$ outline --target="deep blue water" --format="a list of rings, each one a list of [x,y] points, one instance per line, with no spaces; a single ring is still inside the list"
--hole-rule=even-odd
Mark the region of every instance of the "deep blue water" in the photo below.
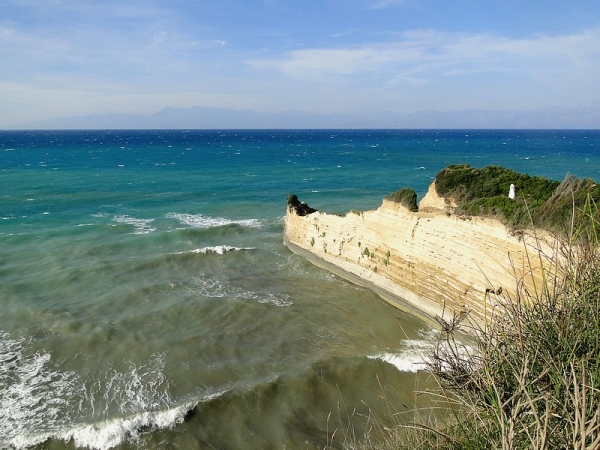
[[[436,174],[449,164],[468,163],[477,168],[492,164],[561,181],[568,173],[600,180],[600,131],[446,130],[355,130],[152,131],[0,131],[0,447],[184,448],[324,448],[336,429],[344,426],[348,415],[339,413],[340,402],[351,411],[378,411],[382,388],[402,413],[418,403],[414,393],[421,380],[416,371],[421,349],[436,333],[418,320],[399,313],[370,292],[332,276],[290,253],[282,243],[286,198],[291,192],[318,209],[339,213],[377,208],[384,196],[406,185],[416,189],[421,199]]]

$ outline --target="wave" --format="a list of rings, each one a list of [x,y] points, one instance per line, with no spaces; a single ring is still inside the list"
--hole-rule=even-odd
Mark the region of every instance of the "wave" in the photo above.
[[[190,253],[199,254],[206,254],[215,253],[221,255],[225,254],[227,252],[233,251],[254,250],[254,247],[234,247],[226,245],[219,245],[217,246],[212,246],[200,248],[188,251],[175,253],[176,254],[186,254]]]
[[[73,395],[77,395],[79,389],[77,375],[72,372],[59,372],[48,367],[52,356],[42,350],[32,354],[28,353],[25,339],[11,339],[6,332],[0,334],[0,449],[12,444],[15,448],[24,448],[29,445],[35,445],[40,440],[24,446],[22,442],[32,431],[46,433],[53,429],[64,427],[68,422],[68,417],[71,406],[69,400]]]
[[[50,440],[73,441],[76,446],[102,450],[107,450],[130,440],[136,440],[143,432],[170,427],[183,421],[187,415],[198,403],[219,395],[211,395],[201,400],[188,401],[175,404],[169,394],[169,383],[163,372],[165,354],[153,355],[145,365],[131,365],[124,371],[112,369],[94,375],[94,380],[85,382],[81,376],[71,371],[60,371],[55,367],[50,353],[42,350],[32,352],[26,339],[13,339],[6,333],[0,332],[0,448],[26,449]]]
[[[140,235],[148,234],[156,230],[155,228],[150,225],[154,222],[154,219],[142,219],[136,218],[126,215],[118,215],[113,217],[114,222],[131,225],[135,228],[133,234]]]
[[[198,294],[211,298],[235,298],[249,300],[255,300],[261,303],[270,303],[276,306],[283,307],[291,306],[293,303],[287,294],[263,293],[246,290],[232,285],[226,280],[211,278],[202,275],[195,278],[194,281]]]
[[[402,341],[402,348],[400,352],[394,353],[387,352],[368,357],[371,359],[380,359],[394,366],[401,372],[416,372],[425,369],[430,356],[438,342],[439,331],[434,330],[420,333],[422,339],[408,339]]]
[[[385,353],[373,356],[369,356],[370,359],[379,359],[392,365],[397,368],[401,372],[413,372],[415,373],[426,368],[426,360],[420,356],[422,355],[407,353],[404,352],[399,354],[389,353]]]
[[[420,332],[422,339],[409,339],[402,341],[402,350],[397,353],[393,353],[387,352],[368,357],[371,359],[379,359],[388,363],[396,367],[400,372],[418,372],[426,369],[431,360],[431,355],[439,344],[443,353],[445,343],[440,343],[439,339],[440,331],[432,330]],[[472,347],[465,344],[459,344],[457,348],[452,350],[458,351],[462,355],[466,357],[473,356],[478,352]]]
[[[96,423],[76,426],[72,428],[54,432],[38,433],[18,436],[10,441],[11,448],[24,449],[40,444],[49,440],[56,440],[74,443],[76,447],[83,447],[100,450],[108,450],[129,441],[134,441],[138,439],[141,433],[149,430],[168,428],[183,422],[187,414],[197,406],[198,402],[192,402],[161,411],[148,411],[124,418],[118,418]]]
[[[178,220],[181,224],[195,228],[210,228],[231,225],[238,225],[243,227],[256,228],[263,228],[265,225],[265,221],[258,219],[249,219],[235,220],[219,217],[211,217],[200,214],[194,215],[190,214],[170,213],[165,217]]]

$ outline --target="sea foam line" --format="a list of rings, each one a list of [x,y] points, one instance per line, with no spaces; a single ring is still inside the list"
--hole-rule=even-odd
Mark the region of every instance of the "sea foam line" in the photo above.
[[[235,220],[219,217],[212,217],[199,214],[194,215],[192,214],[168,213],[165,217],[178,220],[181,224],[196,228],[208,228],[232,225],[238,225],[251,228],[262,228],[264,225],[264,221],[259,219],[249,219]]]

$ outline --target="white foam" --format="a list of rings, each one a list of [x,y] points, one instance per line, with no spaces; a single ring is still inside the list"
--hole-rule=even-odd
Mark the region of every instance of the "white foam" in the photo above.
[[[92,449],[107,450],[117,446],[127,441],[134,441],[138,439],[141,432],[149,427],[155,429],[168,428],[183,422],[186,415],[198,403],[188,403],[162,411],[149,411],[128,417],[115,419],[99,423],[81,426],[58,434],[56,438],[67,442],[72,440],[77,447],[86,447]]]
[[[0,332],[0,435],[0,448],[26,449],[52,439],[74,442],[76,446],[103,450],[112,448],[126,441],[135,440],[145,431],[169,427],[182,422],[188,412],[198,404],[197,400],[175,404],[169,395],[169,383],[163,372],[165,354],[153,355],[145,365],[131,365],[125,371],[112,369],[94,375],[93,384],[85,383],[76,373],[55,370],[50,353],[44,351],[30,352],[25,339],[11,339],[8,334]],[[86,420],[93,423],[81,423]]]
[[[151,225],[154,219],[142,219],[136,218],[126,215],[118,215],[113,217],[113,221],[120,223],[128,224],[133,226],[135,230],[133,234],[142,235],[150,233],[156,230]]]
[[[420,355],[416,354],[403,353],[397,354],[385,353],[374,356],[369,356],[370,359],[379,359],[396,367],[401,372],[417,372],[426,368],[426,363]]]
[[[184,421],[186,414],[196,406],[198,402],[192,402],[161,411],[148,411],[125,418],[118,418],[92,424],[81,425],[59,431],[42,433],[36,433],[19,435],[7,442],[14,449],[24,449],[37,445],[51,439],[67,442],[73,441],[76,447],[82,447],[100,450],[108,450],[122,444],[127,441],[135,441],[139,439],[141,433],[149,430],[169,428]]]
[[[251,299],[256,299],[260,303],[268,303],[272,304],[276,306],[283,307],[291,306],[294,303],[289,299],[289,295],[285,294],[286,295],[278,295],[270,293],[266,294],[259,294],[253,293],[249,297],[245,297]]]
[[[417,372],[421,370],[425,370],[431,360],[431,356],[438,345],[439,337],[439,331],[433,329],[421,332],[422,339],[409,339],[402,341],[402,348],[400,352],[396,353],[391,353],[387,352],[369,357],[371,359],[379,359],[388,363],[396,367],[400,372]],[[473,348],[465,344],[458,344],[456,350],[461,355],[467,358],[471,355],[477,354]]]
[[[166,217],[178,220],[181,224],[195,228],[208,228],[232,225],[238,225],[251,228],[262,228],[264,225],[264,220],[252,219],[235,220],[219,217],[212,217],[199,214],[195,215],[189,214],[169,213]]]
[[[215,253],[221,255],[225,254],[227,252],[234,251],[251,250],[255,249],[251,247],[246,247],[242,248],[225,245],[220,245],[218,246],[210,246],[192,250],[188,253],[206,254]],[[180,253],[186,253],[185,251]]]
[[[289,295],[285,294],[263,293],[250,291],[237,287],[233,286],[226,280],[221,280],[213,278],[207,278],[202,275],[194,279],[199,294],[211,298],[221,298],[230,297],[248,300],[255,300],[262,304],[269,303],[281,307],[291,306],[293,302],[289,300]]]
[[[436,341],[432,339],[433,333],[427,336],[422,339],[414,339],[402,341],[402,350],[398,353],[390,353],[388,352],[368,357],[372,359],[379,359],[388,363],[396,367],[400,372],[417,372],[426,368],[427,361],[429,356],[435,347]]]
[[[69,400],[80,393],[77,376],[72,372],[58,372],[48,367],[52,356],[44,351],[28,354],[24,339],[13,340],[5,332],[0,334],[0,399],[0,449],[9,444],[21,449],[43,441],[38,440],[26,445],[17,444],[33,432],[43,436],[54,429],[67,425],[71,406]]]

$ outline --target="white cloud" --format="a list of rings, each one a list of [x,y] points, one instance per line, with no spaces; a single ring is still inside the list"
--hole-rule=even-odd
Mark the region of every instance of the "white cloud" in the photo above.
[[[540,35],[519,39],[483,34],[443,33],[432,30],[417,30],[404,33],[401,39],[391,43],[374,43],[351,47],[319,48],[296,50],[275,58],[249,61],[254,67],[278,70],[291,77],[302,79],[323,79],[333,76],[353,77],[368,73],[388,74],[390,78],[397,78],[399,74],[424,80],[443,75],[458,75],[462,73],[515,71],[536,72],[552,66],[574,71],[592,67],[600,68],[600,29],[593,29],[577,34],[557,36]]]
[[[361,31],[361,29],[359,28],[356,28],[349,30],[332,34],[331,35],[332,38],[338,38],[353,34]]]
[[[10,36],[14,35],[15,31],[16,30],[8,28],[1,26],[0,27],[0,38],[6,38]]]

